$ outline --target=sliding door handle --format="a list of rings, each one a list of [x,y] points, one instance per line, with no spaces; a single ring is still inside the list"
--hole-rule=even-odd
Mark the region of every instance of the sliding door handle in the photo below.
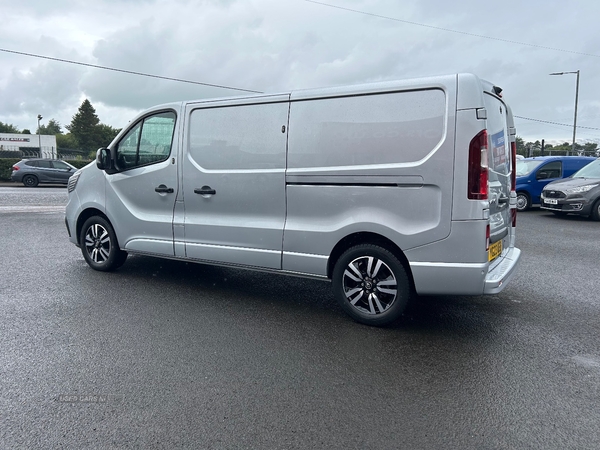
[[[206,186],[206,185],[199,188],[194,189],[194,193],[201,195],[214,195],[216,194],[216,190],[211,188],[210,186]]]

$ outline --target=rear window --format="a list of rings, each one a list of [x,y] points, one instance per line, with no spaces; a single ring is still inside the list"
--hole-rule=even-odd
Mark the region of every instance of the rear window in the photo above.
[[[507,112],[506,107],[502,102],[492,95],[485,94],[485,102],[487,113],[487,126],[489,139],[488,146],[490,150],[488,164],[491,173],[506,175],[510,173],[510,147],[507,129]]]

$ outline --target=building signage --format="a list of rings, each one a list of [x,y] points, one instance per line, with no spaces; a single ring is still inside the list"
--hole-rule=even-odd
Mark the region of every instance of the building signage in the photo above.
[[[4,137],[0,137],[0,141],[20,142],[30,142],[30,138],[22,138]]]

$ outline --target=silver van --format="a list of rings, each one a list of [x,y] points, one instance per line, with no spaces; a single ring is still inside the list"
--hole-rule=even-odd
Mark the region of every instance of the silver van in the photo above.
[[[119,268],[130,253],[330,280],[343,309],[359,322],[374,325],[388,324],[402,314],[411,293],[474,295],[499,293],[507,284],[519,260],[520,250],[515,247],[516,194],[515,185],[516,135],[511,112],[501,95],[501,89],[470,74],[455,75],[324,89],[294,91],[282,94],[181,102],[154,107],[138,115],[107,148],[99,149],[96,162],[76,172],[70,180],[66,222],[71,242],[79,246],[88,265],[103,272]]]

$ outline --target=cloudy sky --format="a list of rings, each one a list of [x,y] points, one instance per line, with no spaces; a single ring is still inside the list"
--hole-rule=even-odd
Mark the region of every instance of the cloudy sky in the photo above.
[[[18,52],[94,65],[241,89],[269,92],[464,72],[472,72],[501,86],[515,114],[518,134],[526,140],[571,141],[577,75],[549,76],[550,72],[580,71],[577,142],[600,141],[600,2],[596,0],[504,0],[500,2],[429,0],[243,0],[22,0],[0,0],[0,121],[36,131],[38,114],[67,125],[85,97],[92,102],[102,122],[121,129],[139,110],[169,101],[242,95],[242,91],[140,76],[13,53]]]

